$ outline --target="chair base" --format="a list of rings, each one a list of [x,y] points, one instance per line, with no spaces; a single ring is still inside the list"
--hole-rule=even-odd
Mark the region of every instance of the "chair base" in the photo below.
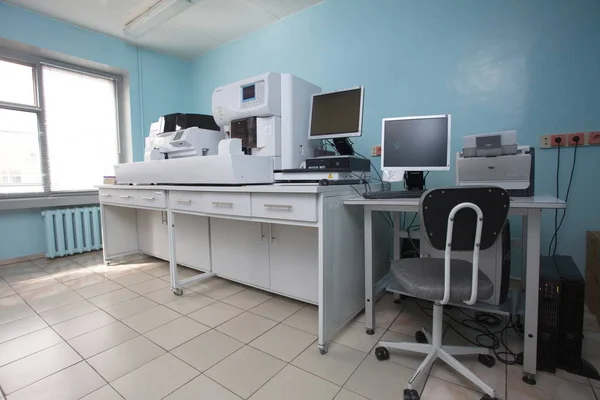
[[[426,354],[427,356],[410,379],[408,383],[408,390],[412,391],[418,388],[422,389],[425,383],[424,378],[428,376],[431,368],[436,360],[440,359],[478,387],[486,394],[485,398],[495,399],[495,390],[454,357],[458,355],[468,355],[489,356],[489,349],[481,347],[445,346],[441,345],[441,330],[443,311],[443,306],[434,304],[434,320],[433,335],[430,335],[423,327],[422,331],[427,339],[428,343],[400,342],[394,342],[380,341],[376,350],[376,355],[379,360],[383,360],[389,358],[389,354],[388,349],[397,349],[417,353]],[[491,367],[494,362],[490,362],[485,364]]]

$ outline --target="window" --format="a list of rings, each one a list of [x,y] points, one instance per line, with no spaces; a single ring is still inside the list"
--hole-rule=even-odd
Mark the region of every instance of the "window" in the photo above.
[[[34,59],[15,60],[0,59],[0,198],[35,196],[46,196],[52,194],[83,192],[93,189],[94,185],[101,184],[104,176],[113,174],[114,165],[119,162],[118,77]]]

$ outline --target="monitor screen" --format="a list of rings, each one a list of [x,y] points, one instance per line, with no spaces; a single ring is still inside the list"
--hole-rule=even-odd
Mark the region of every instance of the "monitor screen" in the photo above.
[[[353,89],[313,95],[310,124],[309,137],[313,139],[328,139],[342,137],[361,136],[362,112],[363,87]]]
[[[382,165],[383,169],[390,168],[396,168],[409,170],[448,169],[449,163],[450,115],[431,116],[389,119],[383,119],[383,135]]]

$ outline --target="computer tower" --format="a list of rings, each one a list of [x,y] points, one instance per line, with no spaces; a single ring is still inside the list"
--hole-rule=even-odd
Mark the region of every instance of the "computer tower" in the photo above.
[[[557,367],[558,353],[559,322],[560,318],[561,294],[561,280],[556,265],[551,257],[541,256],[540,261],[539,296],[538,313],[538,331],[537,354],[537,369],[543,371],[554,373]]]

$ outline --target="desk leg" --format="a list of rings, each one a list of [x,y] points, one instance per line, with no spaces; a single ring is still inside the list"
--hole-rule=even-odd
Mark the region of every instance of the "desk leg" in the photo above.
[[[522,218],[521,251],[521,290],[525,290],[525,285],[527,274],[526,275],[527,269],[527,239],[528,231],[527,233],[528,225],[528,218],[526,214]]]
[[[524,356],[523,368],[524,374],[523,380],[527,383],[531,384],[535,384],[535,378],[537,362],[538,311],[539,293],[539,287],[541,232],[541,209],[530,209],[527,216],[526,255],[526,260],[527,264],[522,267],[526,268],[525,315]]]
[[[169,250],[170,277],[171,281],[171,287],[175,295],[180,296],[183,294],[183,290],[179,287],[177,265],[176,257],[175,224],[174,213],[170,210],[168,210],[167,221],[168,230]]]
[[[375,324],[374,303],[373,305],[374,294],[373,271],[373,264],[372,217],[372,212],[369,206],[364,206],[364,239],[365,275],[365,321],[366,333],[370,335],[374,335]]]

